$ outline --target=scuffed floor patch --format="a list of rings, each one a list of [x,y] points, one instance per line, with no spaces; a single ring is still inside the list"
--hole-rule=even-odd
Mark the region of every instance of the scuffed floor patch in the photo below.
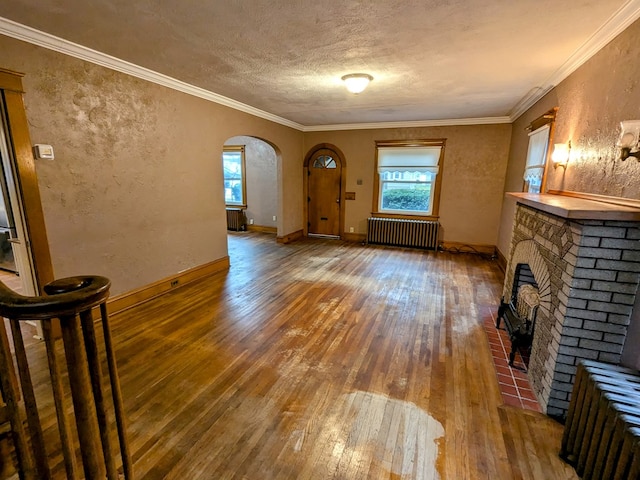
[[[294,431],[289,441],[295,452],[316,448],[315,441],[322,437],[328,440],[326,454],[320,456],[326,463],[317,466],[309,477],[314,479],[320,471],[332,478],[393,478],[405,480],[435,480],[441,478],[435,466],[438,458],[438,441],[444,434],[444,427],[429,414],[412,403],[394,399],[384,395],[359,391],[340,396],[334,407],[329,421],[321,427],[322,434],[316,430],[320,425],[309,425],[309,429]]]

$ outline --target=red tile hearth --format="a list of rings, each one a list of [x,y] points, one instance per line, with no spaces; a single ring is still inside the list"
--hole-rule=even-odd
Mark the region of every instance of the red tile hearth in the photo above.
[[[506,331],[495,327],[495,319],[493,315],[488,315],[484,317],[483,326],[488,338],[496,373],[497,378],[504,403],[508,405],[535,411],[542,412],[541,408],[531,388],[526,372],[526,368],[521,355],[517,352],[513,368],[508,365],[509,353],[511,349],[509,337]]]

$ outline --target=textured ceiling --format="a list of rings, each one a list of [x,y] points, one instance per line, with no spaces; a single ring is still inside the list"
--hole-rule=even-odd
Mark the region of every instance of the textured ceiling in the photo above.
[[[549,79],[628,1],[620,0],[301,0],[90,0],[3,0],[0,4],[0,16],[161,73],[306,126],[317,125],[509,116],[516,105],[532,92],[547,88]],[[375,78],[367,90],[357,96],[346,92],[339,77],[352,72],[367,72]]]

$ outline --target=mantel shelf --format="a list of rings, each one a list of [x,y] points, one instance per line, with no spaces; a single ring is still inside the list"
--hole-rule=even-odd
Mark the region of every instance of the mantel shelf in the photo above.
[[[515,198],[518,203],[522,204],[547,213],[568,219],[593,220],[626,221],[640,221],[640,208],[595,200],[555,194],[539,194],[515,192],[508,192],[507,196]]]

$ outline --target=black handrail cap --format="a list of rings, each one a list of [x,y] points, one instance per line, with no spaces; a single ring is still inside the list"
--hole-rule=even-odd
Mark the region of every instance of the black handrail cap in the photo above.
[[[55,280],[44,286],[44,291],[50,295],[54,295],[73,291],[78,290],[87,286],[90,282],[87,278],[83,277],[79,277],[69,277]]]

